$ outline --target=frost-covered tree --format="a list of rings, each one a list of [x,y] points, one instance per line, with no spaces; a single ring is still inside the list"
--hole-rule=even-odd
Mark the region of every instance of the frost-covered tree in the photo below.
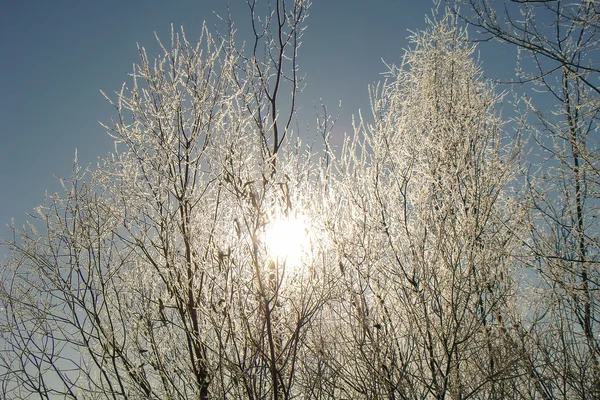
[[[529,235],[524,239],[528,248],[528,265],[538,284],[539,301],[538,312],[532,315],[528,330],[530,351],[523,351],[525,365],[529,366],[528,374],[535,380],[537,396],[544,398],[568,397],[577,398],[600,398],[600,370],[599,285],[600,281],[599,256],[598,194],[600,190],[598,141],[600,57],[600,12],[598,2],[585,0],[521,1],[457,0],[462,9],[456,9],[466,22],[477,29],[484,39],[496,39],[517,49],[518,59],[515,82],[520,84],[515,90],[521,91],[526,87],[524,119],[533,138],[531,167],[523,200],[528,202],[531,209]]]
[[[197,44],[175,30],[155,61],[142,48],[129,82],[109,98],[117,117],[106,128],[115,141],[115,150],[94,169],[74,165],[72,178],[63,180],[64,193],[48,197],[29,224],[1,243],[10,251],[0,270],[0,398],[281,399],[412,399],[594,398],[598,384],[597,283],[597,150],[589,139],[596,128],[597,99],[593,93],[593,68],[582,59],[551,72],[560,78],[554,86],[541,71],[531,79],[547,86],[562,108],[551,118],[529,103],[542,124],[535,136],[553,157],[540,174],[521,175],[522,145],[499,116],[503,98],[483,76],[472,44],[452,13],[432,17],[423,31],[416,32],[400,66],[391,66],[388,79],[370,90],[372,118],[359,116],[342,149],[332,149],[327,141],[327,124],[317,121],[325,140],[323,150],[312,154],[291,129],[301,82],[296,62],[309,0],[272,0],[271,4],[248,0],[250,40],[240,46],[231,20],[225,35],[214,37],[204,26]],[[563,15],[591,29],[596,14],[571,14],[588,8],[552,8],[565,2],[520,2],[518,6],[558,10],[555,28],[561,32]],[[532,293],[520,282],[524,271],[537,285]],[[567,48],[584,57],[584,46]]]
[[[440,19],[428,21],[428,28],[411,36],[413,48],[407,51],[399,68],[390,68],[391,79],[370,91],[374,123],[360,122],[356,129],[355,141],[348,146],[342,187],[345,192],[342,209],[333,229],[341,257],[340,264],[349,293],[340,306],[344,313],[337,323],[343,335],[342,350],[331,358],[344,373],[345,398],[510,398],[516,394],[512,379],[517,357],[506,331],[518,318],[515,302],[516,288],[513,260],[519,213],[507,191],[514,180],[517,145],[505,146],[507,137],[498,114],[499,97],[483,78],[465,34],[449,16]]]
[[[45,397],[94,398],[250,398],[292,398],[311,379],[306,364],[305,332],[328,296],[328,257],[317,241],[324,195],[317,164],[292,135],[290,126],[295,114],[295,98],[300,88],[296,59],[309,2],[278,0],[267,6],[248,1],[254,37],[249,53],[235,44],[232,27],[227,37],[214,38],[205,26],[197,44],[190,43],[184,33],[172,33],[170,48],[161,44],[162,55],[153,62],[141,47],[141,60],[132,73],[132,81],[111,97],[118,116],[107,128],[115,140],[115,150],[96,171],[87,171],[76,165],[72,178],[64,181],[65,194],[52,196],[37,210],[38,218],[26,230],[14,229],[14,238],[5,242],[12,254],[2,268],[2,305],[0,366],[3,398]],[[271,248],[269,234],[274,224],[303,220],[302,230],[312,232],[297,259]]]

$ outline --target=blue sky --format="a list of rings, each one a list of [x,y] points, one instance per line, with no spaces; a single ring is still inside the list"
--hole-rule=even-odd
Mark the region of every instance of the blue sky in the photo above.
[[[225,14],[225,0],[129,0],[125,1],[37,0],[10,1],[0,0],[0,49],[1,53],[0,76],[0,236],[6,236],[9,231],[5,226],[14,217],[17,225],[22,225],[28,212],[43,202],[45,192],[59,191],[59,185],[54,175],[69,177],[74,153],[77,148],[81,164],[87,165],[106,155],[112,149],[112,142],[97,121],[109,122],[114,113],[99,91],[110,93],[119,89],[138,58],[136,42],[146,47],[150,56],[158,54],[153,32],[168,41],[171,22],[177,27],[183,25],[190,40],[197,38],[203,19],[211,27],[225,28],[218,21],[213,12]],[[300,56],[300,70],[306,75],[307,87],[300,97],[305,111],[321,98],[334,112],[340,100],[343,104],[337,130],[350,131],[350,116],[360,109],[368,110],[367,86],[379,80],[385,69],[382,58],[389,63],[398,63],[406,47],[409,30],[424,29],[426,15],[430,14],[433,3],[427,0],[314,0]],[[240,23],[248,22],[244,0],[231,0],[234,16]],[[497,54],[488,57],[491,66],[499,68],[496,60],[509,61]]]

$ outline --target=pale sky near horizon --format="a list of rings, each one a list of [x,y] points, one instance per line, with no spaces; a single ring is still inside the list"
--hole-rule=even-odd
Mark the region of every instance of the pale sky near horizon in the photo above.
[[[76,148],[82,165],[93,164],[112,149],[112,141],[97,121],[108,123],[115,114],[99,90],[111,93],[119,89],[138,58],[136,43],[147,47],[150,56],[159,55],[153,32],[168,41],[171,23],[176,27],[184,25],[189,40],[197,39],[203,19],[211,29],[224,28],[212,11],[225,15],[225,0],[178,0],[169,2],[157,0],[100,1],[64,0],[48,1],[40,0],[0,1],[0,122],[0,238],[10,233],[6,226],[14,216],[17,226],[24,224],[27,213],[43,202],[45,192],[60,191],[56,175],[68,178]],[[321,98],[334,114],[341,99],[342,107],[337,130],[351,132],[351,115],[361,110],[368,112],[368,85],[382,79],[381,74],[387,70],[381,59],[389,63],[400,63],[410,31],[424,29],[426,15],[430,14],[433,4],[430,0],[313,0],[300,55],[300,69],[306,76],[306,88],[301,95],[302,107],[309,108]],[[231,0],[235,18],[242,24],[248,17],[244,0]],[[488,65],[494,68],[511,68],[511,58],[496,54]]]

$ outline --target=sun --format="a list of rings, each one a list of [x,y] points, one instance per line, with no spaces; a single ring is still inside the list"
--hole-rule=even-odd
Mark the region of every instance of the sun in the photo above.
[[[270,222],[265,231],[265,242],[269,255],[277,262],[296,266],[301,263],[303,254],[307,249],[309,245],[308,234],[308,226],[305,220],[302,216],[287,216],[276,218]]]

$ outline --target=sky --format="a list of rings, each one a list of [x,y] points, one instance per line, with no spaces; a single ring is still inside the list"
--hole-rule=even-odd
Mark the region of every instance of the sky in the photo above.
[[[70,0],[0,0],[0,140],[0,236],[5,237],[11,232],[6,226],[14,218],[16,226],[22,226],[28,213],[44,201],[45,194],[61,190],[56,176],[69,177],[76,148],[80,164],[93,165],[112,150],[112,140],[98,122],[109,123],[115,113],[99,90],[109,94],[120,89],[122,82],[129,82],[128,74],[139,58],[137,43],[147,48],[149,56],[159,55],[153,32],[168,41],[171,25],[184,27],[189,40],[197,39],[203,20],[212,30],[225,28],[214,13],[225,15],[225,0],[114,0],[92,1]],[[310,109],[322,99],[333,114],[342,100],[337,131],[351,132],[351,116],[361,109],[368,112],[368,85],[381,80],[386,67],[382,59],[389,63],[400,63],[410,31],[424,29],[426,15],[431,14],[433,3],[427,0],[313,0],[299,59],[300,72],[305,74],[307,85],[300,98],[303,110]],[[510,58],[490,51],[483,59],[490,69],[510,68]],[[230,0],[235,21],[248,22],[244,0]]]

